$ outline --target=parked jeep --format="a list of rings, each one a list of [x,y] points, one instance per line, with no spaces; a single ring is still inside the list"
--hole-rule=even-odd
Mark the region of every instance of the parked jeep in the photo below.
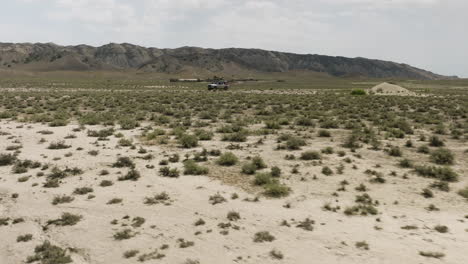
[[[217,81],[219,82],[214,82],[208,85],[208,90],[215,90],[219,89],[228,90],[229,86],[226,81]]]

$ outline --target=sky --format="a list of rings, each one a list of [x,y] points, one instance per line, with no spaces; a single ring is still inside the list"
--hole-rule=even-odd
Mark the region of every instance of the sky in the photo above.
[[[389,60],[408,64],[441,74],[468,77],[468,0],[3,0],[0,11],[0,42],[51,42],[62,45],[86,44],[96,46],[112,43],[130,43],[147,47],[170,48],[185,46],[195,46],[207,48],[256,48],[305,54],[316,54]]]

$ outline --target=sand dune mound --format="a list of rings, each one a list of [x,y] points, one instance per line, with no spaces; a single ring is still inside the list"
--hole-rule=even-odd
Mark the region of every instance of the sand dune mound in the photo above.
[[[407,89],[397,85],[385,82],[371,88],[369,92],[380,95],[395,95],[410,96],[415,95],[415,93]]]

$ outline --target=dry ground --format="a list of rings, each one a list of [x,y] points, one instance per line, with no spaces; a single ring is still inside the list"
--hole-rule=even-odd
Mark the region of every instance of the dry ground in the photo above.
[[[39,124],[27,124],[4,120],[0,124],[0,153],[13,153],[5,150],[10,146],[21,145],[19,160],[27,159],[51,165],[42,171],[47,175],[55,165],[62,169],[77,167],[83,170],[82,174],[65,178],[58,188],[42,188],[46,176],[40,176],[41,168],[31,169],[19,174],[12,173],[12,166],[0,166],[0,218],[9,218],[4,226],[0,226],[0,263],[9,264],[25,263],[28,256],[33,255],[36,246],[47,240],[67,251],[74,263],[136,263],[144,258],[143,254],[157,251],[147,263],[292,263],[296,264],[321,263],[442,263],[461,264],[467,262],[468,234],[468,202],[455,191],[467,186],[468,160],[466,153],[467,144],[446,140],[447,147],[455,153],[456,163],[452,167],[460,176],[461,181],[451,184],[452,192],[434,191],[435,197],[429,199],[422,196],[420,192],[435,180],[415,176],[411,169],[403,169],[397,165],[400,158],[392,157],[381,151],[362,148],[353,153],[348,149],[340,148],[346,134],[344,130],[333,129],[331,138],[315,137],[307,139],[307,146],[295,151],[276,151],[276,136],[250,136],[248,142],[240,143],[241,149],[230,150],[240,159],[240,163],[232,167],[223,167],[216,164],[216,157],[211,157],[205,164],[210,170],[207,176],[182,175],[176,179],[159,176],[160,161],[177,152],[183,161],[185,153],[190,154],[203,148],[224,150],[231,143],[221,141],[217,136],[211,141],[200,141],[200,146],[192,149],[182,149],[175,144],[163,145],[145,145],[139,138],[141,128],[121,131],[125,138],[132,139],[136,148],[118,146],[118,138],[110,136],[108,141],[99,141],[87,135],[86,130],[96,130],[103,127],[88,126],[83,130],[73,132],[79,125],[73,124],[62,127],[51,127]],[[240,174],[241,166],[248,158],[260,155],[268,166],[267,171],[274,165],[282,169],[281,181],[291,187],[292,192],[288,197],[276,199],[263,197],[260,187],[252,186],[253,176]],[[369,195],[378,202],[376,215],[364,216],[348,216],[343,213],[344,209],[355,204],[355,196],[364,194],[354,189],[361,183],[367,185]],[[119,156],[127,156],[133,159],[141,176],[137,181],[119,181],[118,177],[125,174],[129,168],[115,168],[111,166]],[[303,151],[318,150],[333,146],[335,153],[322,156],[321,161],[284,160],[284,154],[294,154],[297,158]],[[48,221],[59,218],[65,212],[83,216],[79,222],[71,226],[46,225]],[[165,191],[171,200],[153,205],[144,204],[145,198]],[[70,133],[77,137],[64,140],[71,148],[57,150],[47,149],[50,143],[64,139]],[[255,233],[267,230],[275,239],[270,242],[254,242]],[[427,162],[427,155],[419,154],[413,149],[404,149],[408,157],[417,162]],[[371,183],[366,170],[374,170],[384,175],[385,183]],[[59,195],[68,195],[75,198],[71,203],[53,205],[52,200]],[[127,228],[136,236],[123,240],[116,240],[113,235]],[[94,191],[85,195],[72,194],[76,187],[90,186]],[[225,197],[226,201],[212,206],[209,200],[215,193]],[[420,251],[444,253],[440,259],[421,256]],[[406,139],[389,139],[382,142],[403,146]],[[32,234],[32,240],[25,242],[16,242],[19,235]],[[134,217],[142,217],[146,221],[140,226],[131,226]],[[130,250],[140,251],[134,258],[124,258],[123,253]],[[230,221],[227,216],[230,211],[239,212],[240,219]],[[307,218],[314,221],[309,231],[300,226]],[[328,177],[321,172],[324,165],[336,172]],[[433,229],[438,225],[448,226],[448,232],[441,233]],[[103,180],[112,180],[113,186],[102,187],[98,184]],[[340,206],[336,213],[323,208],[328,202],[331,207]],[[184,171],[180,161],[169,166]],[[113,197],[122,199],[121,203],[107,204]],[[433,204],[441,211],[430,211],[425,208]],[[155,159],[147,160],[139,158],[151,153]],[[344,164],[343,174],[336,173],[339,164]],[[411,139],[417,146],[422,145],[414,134]],[[92,150],[99,150],[97,157],[87,153]],[[336,154],[340,150],[347,152],[343,158]],[[53,131],[48,135],[38,134],[43,130]],[[194,225],[200,219],[204,219],[205,225]],[[100,170],[108,170],[109,175],[100,175]],[[146,154],[139,153],[140,146],[147,150]],[[342,162],[346,158],[351,158],[351,163]],[[181,243],[180,238],[194,243]],[[239,194],[236,200],[231,198],[234,193]],[[20,217],[24,222],[12,223]],[[296,166],[299,173],[291,173]],[[282,254],[272,254],[272,249]],[[260,201],[253,201],[257,195]],[[46,142],[40,143],[42,137]]]

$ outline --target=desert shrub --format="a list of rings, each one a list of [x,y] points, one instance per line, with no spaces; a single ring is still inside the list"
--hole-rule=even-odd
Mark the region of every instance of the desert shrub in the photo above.
[[[192,148],[198,146],[198,139],[195,135],[183,134],[179,139],[179,144],[184,148]]]
[[[450,190],[450,188],[448,182],[440,181],[435,181],[437,182],[433,182],[430,186],[430,188],[436,189],[442,191],[449,192]]]
[[[378,211],[374,206],[370,205],[359,204],[351,207],[347,207],[344,211],[345,215],[349,215],[347,216],[354,215],[360,215],[364,216],[371,215],[375,215],[379,212]]]
[[[128,259],[129,258],[135,257],[139,252],[139,250],[128,250],[124,252],[123,257]]]
[[[431,161],[437,164],[442,165],[452,165],[454,162],[454,155],[449,149],[441,148],[436,150],[435,150],[431,153],[430,157]]]
[[[449,229],[447,226],[443,225],[438,225],[434,227],[434,231],[435,230],[440,233],[446,233],[450,230]]]
[[[445,256],[445,254],[444,253],[436,252],[425,251],[421,251],[418,253],[422,256],[426,257],[439,259]]]
[[[161,167],[159,171],[161,176],[164,177],[168,177],[175,178],[179,177],[180,174],[177,168],[170,168],[166,166],[162,167]]]
[[[172,155],[168,158],[168,161],[172,163],[176,163],[179,162],[180,158],[180,157],[177,153]]]
[[[136,170],[132,168],[132,169],[128,171],[126,175],[118,177],[118,180],[121,181],[128,181],[126,180],[136,181],[141,177],[140,173]]]
[[[359,142],[359,136],[354,133],[352,133],[352,134],[348,136],[342,146],[345,148],[356,149],[361,147],[361,144]]]
[[[367,94],[365,90],[361,89],[354,89],[351,91],[351,95],[365,95]]]
[[[331,137],[331,133],[327,130],[322,129],[318,131],[318,136],[321,137]]]
[[[93,192],[93,188],[89,187],[78,187],[77,189],[76,187],[73,193],[73,194],[82,195],[89,194],[87,193]]]
[[[224,134],[222,138],[222,141],[237,142],[246,142],[248,134],[249,134],[247,130],[242,130],[237,132],[226,134]]]
[[[26,242],[32,240],[33,236],[32,234],[24,234],[26,235],[22,235],[18,236],[16,241],[19,242]]]
[[[210,131],[199,129],[198,129],[194,131],[195,135],[197,136],[199,140],[203,141],[207,141],[212,139],[214,135],[214,133]]]
[[[255,175],[254,184],[257,185],[265,185],[271,183],[272,183],[273,180],[270,173],[258,173]]]
[[[280,129],[281,127],[280,123],[274,120],[269,120],[265,122],[265,128],[270,129]]]
[[[102,180],[99,185],[99,186],[104,187],[108,187],[113,185],[113,182],[109,180]]]
[[[62,214],[60,218],[52,220],[47,221],[47,225],[67,226],[72,226],[77,224],[82,218],[82,216],[81,215],[77,215],[66,212]]]
[[[425,166],[415,166],[415,172],[420,176],[428,178],[433,178],[441,180],[441,181],[454,182],[458,181],[458,174],[448,167]]]
[[[276,259],[280,260],[284,258],[284,257],[283,253],[277,250],[271,250],[269,253],[269,255],[274,259]]]
[[[458,191],[457,193],[461,196],[467,199],[468,199],[468,186],[466,187],[465,188]]]
[[[132,140],[124,138],[120,138],[122,139],[119,139],[118,144],[120,146],[125,147],[129,147],[133,145]]]
[[[301,154],[300,159],[305,160],[320,160],[321,158],[321,156],[319,152],[315,151],[307,151],[302,153]]]
[[[133,168],[135,167],[135,163],[130,159],[132,158],[126,157],[118,157],[117,161],[111,165],[113,166],[111,167],[121,168],[126,167]]]
[[[443,141],[437,136],[431,136],[429,140],[429,145],[433,147],[441,147],[445,145]]]
[[[17,159],[16,156],[15,156],[11,154],[0,154],[0,166],[6,166],[14,164],[14,163]]]
[[[113,198],[106,203],[110,205],[114,204],[118,204],[122,202],[124,200],[120,198]]]
[[[306,143],[304,139],[298,137],[290,136],[286,141],[286,148],[290,150],[297,150],[301,149],[301,147],[306,145]]]
[[[417,148],[417,152],[420,153],[426,154],[430,153],[430,150],[428,146],[424,145],[421,146]]]
[[[90,137],[106,138],[107,137],[112,136],[115,131],[113,128],[106,128],[108,129],[97,130],[99,131],[92,130],[88,130],[87,132],[87,136]]]
[[[48,149],[54,150],[65,149],[70,148],[71,146],[66,144],[64,141],[59,141],[55,142],[51,142],[48,147]]]
[[[400,160],[399,162],[399,166],[403,168],[412,168],[413,166],[413,162],[410,160],[405,158],[405,159]]]
[[[291,190],[289,187],[283,184],[281,184],[277,182],[273,182],[264,186],[265,190],[264,193],[265,195],[270,197],[277,198],[288,196],[290,194]]]
[[[184,174],[187,175],[203,175],[208,174],[209,171],[208,168],[198,165],[195,161],[191,160],[188,160],[184,162]]]
[[[258,169],[262,169],[267,168],[267,165],[266,164],[260,156],[256,156],[252,158],[251,163]]]
[[[397,157],[401,157],[402,156],[402,152],[400,148],[397,146],[391,146],[389,150],[388,149],[388,154],[391,156]]]
[[[256,165],[252,163],[248,162],[250,163],[247,163],[243,165],[241,170],[243,174],[251,175],[255,174],[255,173],[257,169]]]
[[[217,161],[217,165],[218,164],[222,166],[231,166],[235,165],[238,161],[238,159],[233,153],[229,152],[222,154]]]
[[[170,198],[169,194],[165,192],[160,192],[162,193],[155,194],[154,196],[150,197],[146,197],[144,201],[144,204],[151,205],[162,203],[163,203],[170,200]]]
[[[126,229],[119,231],[114,234],[113,236],[115,240],[126,240],[131,238],[135,236],[136,234],[130,229]]]
[[[253,241],[258,243],[267,242],[271,242],[275,240],[275,237],[272,235],[267,231],[262,231],[254,234],[254,236]]]
[[[432,198],[434,197],[434,193],[429,189],[428,188],[424,188],[422,191],[421,195],[426,198]]]
[[[241,219],[240,215],[239,213],[234,211],[230,211],[229,213],[228,211],[227,218],[230,221],[236,221],[240,219]]]
[[[279,167],[275,166],[271,168],[271,173],[270,173],[272,177],[280,177],[281,175],[281,169]]]
[[[331,147],[327,147],[323,149],[322,148],[321,153],[328,154],[332,154],[334,153],[334,149]]]
[[[36,246],[34,252],[36,253],[33,255],[28,257],[26,261],[28,263],[30,263],[38,261],[42,264],[66,264],[72,262],[71,256],[67,255],[67,251],[57,246],[53,245],[48,241],[45,241],[43,244]]]
[[[218,193],[216,193],[216,194],[209,197],[209,200],[210,204],[215,205],[221,203],[227,202],[226,198],[225,198],[221,195]]]
[[[300,117],[298,118],[297,118],[295,122],[297,124],[295,125],[301,126],[314,127],[315,125],[314,121],[312,119],[305,117]]]
[[[55,196],[53,199],[52,204],[55,205],[59,204],[68,203],[72,202],[74,199],[74,197],[65,195],[60,195],[62,196]]]
[[[139,126],[138,122],[134,119],[127,118],[123,118],[119,120],[119,123],[121,127],[121,129],[126,130],[134,129],[134,128]]]
[[[326,167],[323,167],[321,173],[327,176],[333,175],[332,174],[334,173],[328,166],[324,166]]]
[[[356,248],[367,250],[369,250],[369,244],[365,241],[360,241],[355,243]]]

